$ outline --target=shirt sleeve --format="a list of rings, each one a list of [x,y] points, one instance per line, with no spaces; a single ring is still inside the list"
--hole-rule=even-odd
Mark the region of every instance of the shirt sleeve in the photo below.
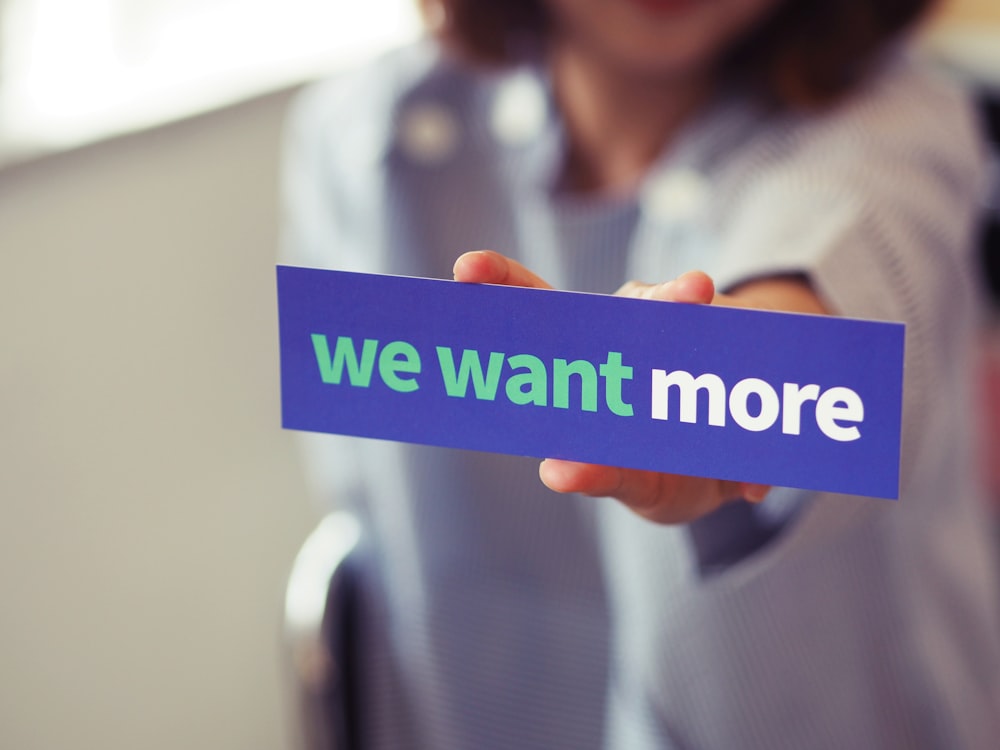
[[[803,274],[832,311],[844,316],[906,323],[906,342],[901,490],[905,493],[926,446],[923,407],[949,378],[966,377],[968,340],[978,301],[971,254],[973,232],[987,181],[985,155],[971,103],[961,90],[902,58],[856,97],[829,115],[779,127],[768,148],[783,155],[755,176],[731,216],[717,284],[728,289],[748,280],[782,274]]]
[[[901,462],[901,495],[940,468],[940,439],[931,422],[942,417],[927,405],[939,402],[958,379],[967,379],[967,347],[978,294],[971,272],[971,236],[987,180],[973,109],[964,92],[901,57],[866,89],[829,114],[772,121],[742,149],[734,199],[723,221],[723,249],[713,274],[719,289],[730,289],[750,280],[789,274],[804,276],[835,315],[906,323],[906,347]],[[776,487],[762,504],[734,503],[689,525],[689,537],[697,568],[703,576],[725,571],[771,544],[781,534],[792,533],[796,518],[816,497],[816,493]]]

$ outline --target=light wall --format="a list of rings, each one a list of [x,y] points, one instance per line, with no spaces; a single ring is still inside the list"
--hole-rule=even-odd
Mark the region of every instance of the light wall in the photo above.
[[[0,748],[112,750],[274,750],[290,746],[280,633],[284,580],[296,550],[314,521],[290,436],[279,429],[275,278],[277,141],[287,93],[193,120],[0,172],[0,593]]]

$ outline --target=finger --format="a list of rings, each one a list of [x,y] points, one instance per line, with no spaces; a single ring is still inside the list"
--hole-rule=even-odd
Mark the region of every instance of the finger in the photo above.
[[[769,485],[756,484],[750,483],[741,483],[740,488],[742,497],[749,502],[754,503],[761,503],[766,497],[771,488]]]
[[[552,459],[547,459],[539,466],[539,475],[544,484],[554,491],[565,493],[573,492],[596,497],[610,497],[618,500],[643,517],[659,523],[681,523],[690,521],[716,509],[725,500],[741,497],[738,483],[677,475]]]
[[[483,283],[549,289],[553,287],[519,263],[493,251],[482,250],[465,253],[456,260],[453,270],[455,280],[468,283]]]
[[[770,486],[621,468],[553,459],[546,459],[539,467],[540,479],[552,490],[563,493],[577,493],[595,497],[610,497],[618,500],[642,517],[657,523],[672,524],[689,522],[715,510],[725,502],[741,498],[754,503],[761,502],[770,490]]]
[[[630,281],[623,285],[615,294],[634,298],[695,304],[710,304],[727,307],[771,309],[767,306],[760,303],[753,297],[739,297],[728,294],[715,293],[714,283],[708,275],[700,271],[690,271],[673,280],[657,284],[648,284],[636,281]]]
[[[594,496],[609,496],[620,488],[621,480],[621,470],[614,467],[556,459],[545,459],[539,467],[539,475],[544,484],[554,491],[564,493],[579,493]]]
[[[700,271],[692,271],[681,275],[675,279],[658,284],[646,284],[634,281],[630,281],[620,288],[616,294],[642,299],[699,304],[705,304],[713,302],[717,296],[715,292],[714,283],[708,275]]]

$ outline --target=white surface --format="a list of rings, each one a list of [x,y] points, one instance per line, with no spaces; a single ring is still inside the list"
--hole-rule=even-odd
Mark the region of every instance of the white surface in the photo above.
[[[0,163],[84,143],[187,116],[315,77],[414,37],[420,30],[415,1],[405,0],[89,0],[7,0],[1,47],[3,77],[0,92]]]

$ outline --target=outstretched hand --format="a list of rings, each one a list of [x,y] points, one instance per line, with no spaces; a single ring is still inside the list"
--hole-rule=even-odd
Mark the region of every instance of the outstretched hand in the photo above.
[[[642,517],[661,523],[682,523],[692,521],[713,511],[728,501],[742,499],[755,503],[763,500],[770,488],[764,485],[575,462],[557,459],[547,459],[540,464],[539,474],[543,483],[556,492],[616,498]],[[732,295],[716,294],[712,278],[699,271],[693,271],[661,284],[626,283],[615,294],[635,298],[696,304],[711,304],[816,313],[825,312],[822,305],[807,285],[799,279],[782,277],[751,283]],[[454,264],[454,277],[457,281],[551,289],[549,284],[519,263],[492,251],[477,251],[464,254]]]

